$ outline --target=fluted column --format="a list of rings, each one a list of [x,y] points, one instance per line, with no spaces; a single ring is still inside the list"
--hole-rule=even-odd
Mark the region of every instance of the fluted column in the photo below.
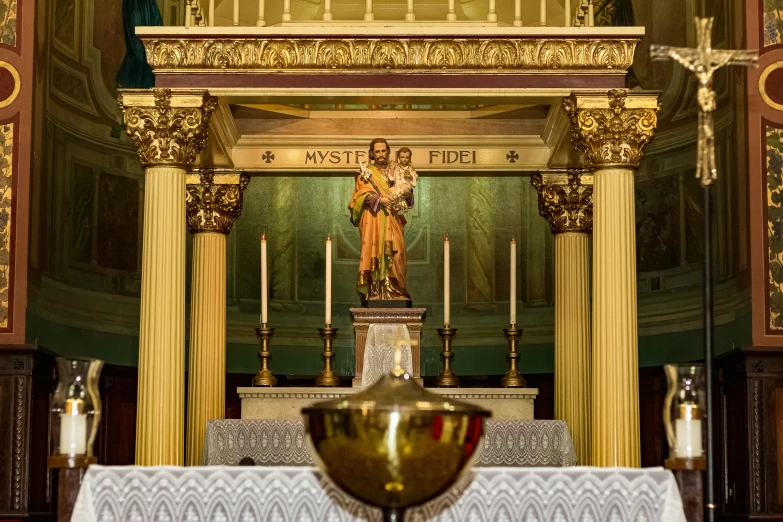
[[[186,465],[200,465],[207,423],[210,419],[223,419],[225,414],[226,308],[226,237],[230,232],[234,220],[241,214],[244,190],[249,182],[248,175],[234,172],[216,172],[210,169],[202,169],[199,173],[188,175],[186,206],[188,229],[193,235],[193,255],[191,293],[187,420],[186,435]]]
[[[121,90],[120,103],[127,132],[136,146],[145,170],[145,187],[139,353],[139,368],[136,441],[136,465],[183,465],[184,422],[185,230],[182,223],[185,212],[184,198],[186,170],[206,144],[209,117],[216,105],[216,100],[203,91],[184,89],[156,89],[152,90]]]
[[[591,465],[591,348],[589,262],[589,234],[592,229],[592,175],[583,175],[577,169],[567,172],[547,171],[535,174],[531,180],[538,193],[539,213],[548,220],[551,230],[555,237],[555,417],[568,423],[579,465]]]
[[[582,152],[594,175],[593,281],[592,434],[591,464],[598,466],[640,466],[637,309],[634,192],[634,175],[644,148],[653,136],[657,121],[658,93],[611,91],[574,92],[565,101],[565,108],[571,120],[572,143]]]

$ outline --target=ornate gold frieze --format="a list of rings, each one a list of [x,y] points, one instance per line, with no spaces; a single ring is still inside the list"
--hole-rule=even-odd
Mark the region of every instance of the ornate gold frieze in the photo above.
[[[137,148],[143,166],[166,165],[186,168],[194,163],[196,155],[204,149],[207,141],[210,115],[217,106],[217,99],[212,97],[204,90],[177,89],[120,90],[119,105],[123,113],[126,130]]]
[[[592,176],[584,173],[582,169],[570,169],[565,173],[537,173],[532,176],[531,182],[538,192],[539,214],[547,219],[553,234],[557,234],[565,232],[579,232],[588,233],[592,232],[593,218],[592,195]]]
[[[205,39],[142,36],[149,64],[157,72],[190,70],[238,70],[258,72],[282,71],[299,72],[333,70],[347,71],[418,72],[446,73],[456,71],[502,71],[519,73],[524,71],[583,72],[609,71],[624,74],[633,61],[637,38],[592,39],[538,38],[480,38],[470,39],[389,37],[383,38],[360,37],[349,39],[328,38],[274,39],[265,38]]]
[[[596,167],[638,167],[644,149],[653,136],[657,125],[658,93],[638,93],[621,90],[607,91],[574,92],[564,99],[564,106],[571,122],[571,133],[573,146],[585,155],[586,164]]]
[[[201,169],[199,173],[188,175],[186,187],[186,212],[188,227],[191,233],[206,232],[215,232],[225,234],[230,232],[233,222],[241,214],[243,202],[243,193],[249,182],[250,178],[246,173],[224,173],[218,174],[212,169]]]

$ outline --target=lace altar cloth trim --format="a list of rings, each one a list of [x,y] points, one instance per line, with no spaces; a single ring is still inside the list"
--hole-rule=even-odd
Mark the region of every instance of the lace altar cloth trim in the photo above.
[[[243,522],[382,521],[380,512],[349,497],[313,468],[295,467],[119,467],[91,466],[86,473],[72,516],[71,522]],[[449,492],[429,503],[409,511],[406,517],[407,522],[509,521],[530,522],[555,521],[572,522],[685,522],[681,499],[673,475],[660,468],[641,469],[557,468],[481,468],[470,471]]]
[[[242,458],[251,457],[257,465],[279,466],[315,465],[314,461],[309,452],[303,421],[295,420],[278,420],[249,419],[245,420],[212,420],[208,424],[202,457],[202,465],[237,465]],[[524,467],[557,466],[574,466],[577,460],[571,437],[565,422],[545,420],[520,421],[504,420],[488,420],[485,425],[485,435],[475,460],[475,466],[519,466]]]
[[[412,357],[409,333],[406,324],[384,323],[371,323],[368,329],[363,360],[362,379],[361,387],[369,387],[384,375],[388,374],[394,367],[395,346],[398,342],[402,342],[402,353],[401,366],[409,374],[413,375]]]

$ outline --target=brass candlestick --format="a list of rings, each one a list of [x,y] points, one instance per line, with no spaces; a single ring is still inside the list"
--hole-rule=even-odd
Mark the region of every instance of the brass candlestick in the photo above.
[[[316,386],[323,387],[336,387],[340,385],[340,379],[332,369],[331,364],[335,355],[332,349],[332,341],[336,335],[338,328],[331,328],[331,324],[326,324],[324,328],[319,328],[318,331],[324,341],[324,350],[321,356],[324,360],[324,368],[321,373],[316,379]]]
[[[501,386],[506,388],[517,387],[525,387],[526,382],[517,369],[517,362],[519,355],[517,348],[517,343],[521,335],[523,330],[517,329],[515,324],[511,324],[509,329],[504,329],[504,333],[509,343],[509,350],[507,353],[510,367],[501,381]]]
[[[451,368],[451,359],[455,356],[451,349],[451,341],[456,335],[457,329],[451,328],[445,324],[444,327],[437,330],[443,341],[443,350],[440,355],[443,361],[443,368],[436,380],[436,387],[459,387],[459,379]]]
[[[268,367],[268,363],[271,356],[269,345],[269,341],[274,332],[275,328],[269,328],[267,323],[263,323],[260,328],[255,329],[257,337],[261,342],[261,348],[259,352],[259,356],[261,360],[261,368],[253,379],[252,386],[259,386],[272,387],[277,386],[277,380]]]

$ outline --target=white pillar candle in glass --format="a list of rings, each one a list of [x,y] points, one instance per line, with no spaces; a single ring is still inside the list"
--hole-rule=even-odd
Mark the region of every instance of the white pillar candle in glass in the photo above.
[[[698,414],[699,410],[698,406],[691,402],[683,402],[679,408],[680,417],[675,420],[676,457],[681,458],[692,458],[703,456],[702,441],[702,424]]]
[[[86,454],[87,430],[86,431],[87,417],[83,411],[83,401],[76,399],[70,399],[66,401],[65,412],[60,415],[60,453],[64,455],[81,455]]]
[[[516,323],[516,241],[512,238],[510,245],[510,323],[513,327]]]
[[[676,419],[675,426],[676,448],[677,457],[682,458],[692,458],[703,456],[702,441],[702,431],[701,420],[696,420]]]
[[[447,327],[450,325],[450,244],[448,236],[446,234],[444,241],[444,326]]]
[[[267,324],[268,320],[268,290],[267,267],[267,242],[265,234],[262,234],[261,241],[261,324]]]
[[[326,244],[326,282],[325,325],[331,325],[332,284],[332,243],[330,237],[327,237]]]

